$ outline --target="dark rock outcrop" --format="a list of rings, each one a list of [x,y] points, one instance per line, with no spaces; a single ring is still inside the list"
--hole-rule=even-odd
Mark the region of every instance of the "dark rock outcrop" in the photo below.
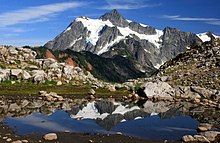
[[[163,43],[162,41],[161,55],[165,60],[165,61],[173,58],[179,54],[179,53],[184,52],[187,50],[187,47],[201,43],[202,43],[201,39],[195,34],[188,32],[184,32],[174,28],[167,27],[164,29],[164,33],[162,39]]]
[[[45,44],[45,46],[49,48],[49,49],[58,50],[64,50],[68,48],[69,48],[75,51],[81,51],[85,49],[86,45],[86,36],[88,31],[86,27],[81,23],[83,22],[75,21],[71,23],[65,31],[64,31],[53,40]]]
[[[129,28],[133,30],[134,31],[135,31],[141,34],[152,35],[156,34],[156,29],[150,26],[148,26],[144,27],[139,24],[140,23],[135,22],[131,22],[130,24],[129,22]]]
[[[110,12],[105,14],[100,17],[101,20],[105,21],[109,20],[113,24],[120,27],[127,27],[129,24],[129,22],[115,9]]]
[[[122,35],[118,29],[116,28],[118,27],[112,27],[104,26],[102,30],[99,33],[100,38],[99,39],[96,44],[95,49],[96,50],[92,53],[98,53],[98,51],[100,51],[102,47],[106,46],[105,45],[110,43],[115,40],[118,36],[122,36]]]

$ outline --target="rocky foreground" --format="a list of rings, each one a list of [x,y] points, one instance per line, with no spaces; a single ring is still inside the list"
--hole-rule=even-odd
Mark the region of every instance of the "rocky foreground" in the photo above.
[[[16,83],[31,83],[35,84],[52,83],[58,85],[66,84],[79,86],[80,85],[91,85],[95,88],[105,88],[113,91],[117,88],[125,88],[129,89],[131,88],[128,83],[120,84],[113,84],[99,80],[93,76],[90,72],[82,69],[66,61],[66,63],[61,63],[57,61],[53,58],[39,59],[37,57],[38,53],[28,48],[20,48],[9,46],[0,46],[0,82],[13,84]]]
[[[158,73],[150,78],[134,79],[124,83],[108,83],[95,78],[87,71],[67,63],[60,63],[51,58],[45,59],[36,59],[37,53],[31,49],[25,48],[17,48],[10,46],[0,46],[0,80],[2,84],[17,85],[21,83],[27,83],[37,85],[49,82],[54,84],[58,87],[63,85],[76,86],[88,85],[89,89],[86,98],[90,100],[95,100],[98,96],[98,89],[104,89],[111,94],[119,90],[124,90],[126,94],[120,97],[123,101],[132,102],[143,99],[154,102],[163,101],[166,103],[177,103],[187,102],[200,107],[207,108],[211,108],[218,112],[206,113],[206,114],[196,116],[200,121],[202,118],[205,123],[212,121],[210,126],[214,125],[218,131],[220,122],[219,123],[218,113],[220,106],[220,69],[219,65],[220,59],[220,44],[219,39],[201,44],[191,48],[185,52],[180,54],[175,58],[165,63],[160,69]],[[62,93],[59,95],[53,92],[41,91],[37,98],[40,102],[29,101],[24,99],[20,102],[16,104],[16,100],[11,100],[7,107],[2,98],[9,95],[1,95],[1,111],[3,118],[7,117],[14,116],[22,110],[25,115],[29,113],[28,108],[38,111],[41,109],[42,112],[52,112],[56,109],[70,110],[75,103],[73,97],[66,99]],[[219,132],[215,131],[206,124],[201,124],[198,128],[201,132],[197,135],[193,136],[187,135],[182,138],[184,142],[218,142]],[[12,142],[6,132],[2,137],[3,142]],[[48,138],[51,138],[56,141],[56,134],[44,136],[43,142]],[[45,105],[52,105],[56,107],[48,109],[43,107]],[[209,119],[215,115],[210,114],[216,114],[215,118]],[[26,142],[26,139],[17,141]],[[14,95],[10,95],[13,99],[16,97]],[[86,142],[94,142],[94,140],[88,141]],[[39,137],[37,137],[37,142],[39,141]],[[127,94],[129,90],[130,94]],[[19,98],[23,98],[21,95]],[[80,104],[84,104],[81,101]],[[2,113],[8,113],[6,115]]]

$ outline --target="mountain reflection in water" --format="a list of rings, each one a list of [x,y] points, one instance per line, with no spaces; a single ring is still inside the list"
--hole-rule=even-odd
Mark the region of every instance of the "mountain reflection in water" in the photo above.
[[[58,106],[52,110],[53,106],[48,106],[53,112],[48,113],[50,114],[41,113],[42,108],[46,109],[42,102],[42,107],[37,106],[38,110],[29,109],[34,111],[28,111],[32,114],[13,117],[7,117],[8,113],[7,113],[2,122],[6,123],[10,127],[18,134],[42,133],[53,132],[66,132],[95,133],[112,134],[118,132],[122,132],[123,134],[148,139],[166,139],[179,140],[184,135],[188,134],[192,134],[192,135],[197,133],[196,129],[200,119],[199,114],[202,112],[207,112],[205,108],[188,103],[178,103],[157,102],[155,103],[151,101],[140,101],[136,103],[129,103],[115,102],[108,100],[96,100],[98,101],[86,102],[83,104],[71,104],[70,108],[61,110]],[[219,111],[215,112],[219,115]],[[194,115],[197,119],[193,119]],[[208,121],[212,121],[211,119]]]

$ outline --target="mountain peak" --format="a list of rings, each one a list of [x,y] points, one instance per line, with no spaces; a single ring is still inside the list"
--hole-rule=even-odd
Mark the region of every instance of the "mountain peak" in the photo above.
[[[129,23],[118,11],[119,10],[114,9],[111,11],[106,13],[99,18],[104,21],[110,20],[109,21],[113,24],[120,27],[127,27]]]

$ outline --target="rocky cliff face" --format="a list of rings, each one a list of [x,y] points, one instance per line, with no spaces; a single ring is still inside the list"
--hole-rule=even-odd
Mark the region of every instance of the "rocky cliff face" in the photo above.
[[[183,32],[177,29],[169,28],[171,27],[167,27],[164,29],[164,33],[162,39],[162,46],[160,50],[161,50],[161,57],[165,59],[165,61],[173,58],[177,56],[179,53],[184,52],[186,51],[188,46],[194,45],[198,44],[202,42],[200,38],[195,34],[188,32]]]
[[[204,42],[204,38],[192,33],[180,31],[180,30],[168,27],[163,30],[158,30],[150,26],[127,20],[116,10],[110,12],[103,15],[98,19],[91,19],[87,17],[80,17],[70,24],[65,31],[64,31],[53,40],[45,44],[47,48],[55,50],[60,50],[71,49],[75,51],[88,51],[92,53],[103,57],[112,58],[117,55],[122,56],[127,59],[132,61],[135,67],[140,71],[145,72],[147,76],[148,76],[155,72],[157,68],[161,65],[166,61],[176,56],[180,53],[186,51],[189,46]],[[209,37],[215,38],[212,34],[205,35]]]

